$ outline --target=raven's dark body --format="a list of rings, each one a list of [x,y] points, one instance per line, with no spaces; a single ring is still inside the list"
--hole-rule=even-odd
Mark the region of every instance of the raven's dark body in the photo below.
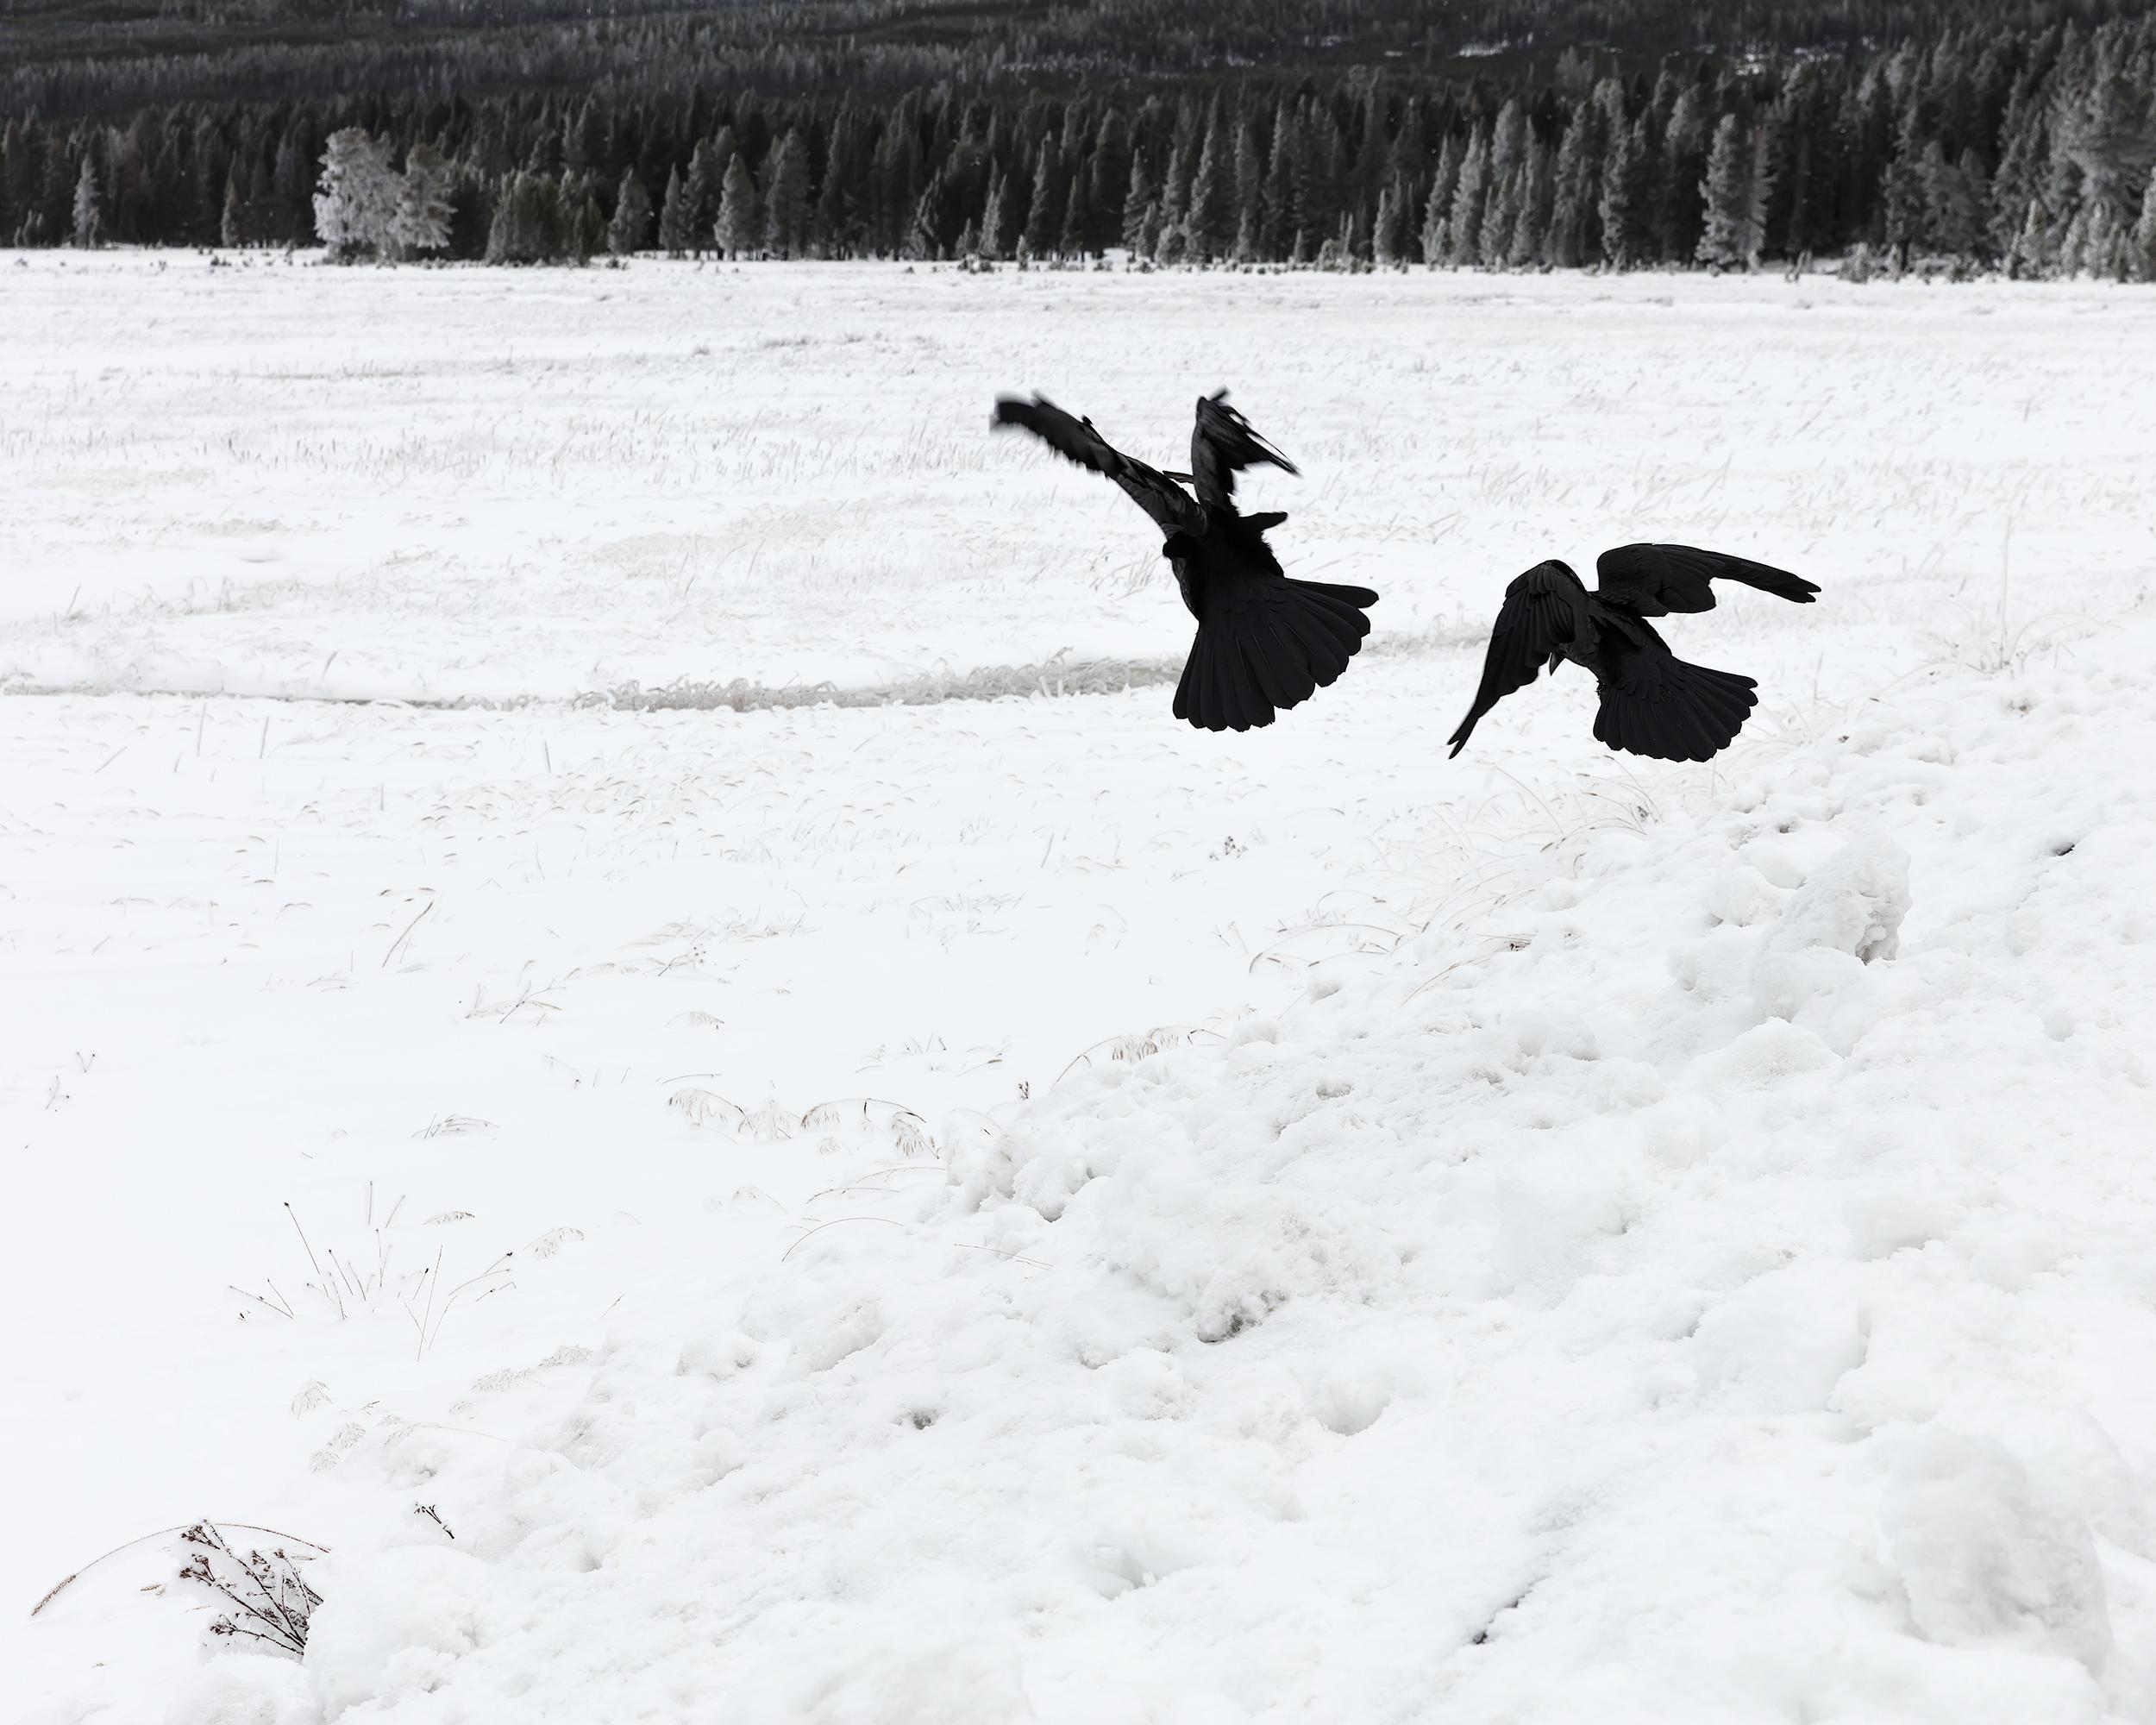
[[[1105,442],[1091,425],[1043,399],[1000,398],[993,423],[1030,430],[1064,456],[1114,480],[1159,524],[1183,601],[1199,625],[1174,702],[1175,715],[1201,729],[1240,731],[1270,724],[1278,711],[1292,707],[1338,678],[1369,630],[1363,610],[1377,601],[1376,593],[1358,587],[1297,580],[1288,578],[1263,536],[1287,518],[1275,511],[1243,516],[1232,500],[1235,472],[1260,461],[1296,471],[1224,402],[1225,392],[1199,399],[1192,442],[1194,499],[1172,476],[1124,455]]]
[[[1601,699],[1593,734],[1611,749],[1667,760],[1706,761],[1734,739],[1757,701],[1755,680],[1678,660],[1647,618],[1676,612],[1701,612],[1714,606],[1711,580],[1734,580],[1796,603],[1810,603],[1820,588],[1801,577],[1746,560],[1683,546],[1635,544],[1605,553],[1597,560],[1598,589],[1590,593],[1567,564],[1550,560],[1511,583],[1487,649],[1482,677],[1471,709],[1449,741],[1455,756],[1495,702],[1569,661],[1594,674]]]

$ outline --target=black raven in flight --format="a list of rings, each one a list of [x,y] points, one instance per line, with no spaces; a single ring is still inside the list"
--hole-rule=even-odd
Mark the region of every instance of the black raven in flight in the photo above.
[[[1566,563],[1547,561],[1511,582],[1488,647],[1482,676],[1471,708],[1449,741],[1456,756],[1480,720],[1498,701],[1568,660],[1595,674],[1601,700],[1593,734],[1611,749],[1665,760],[1707,761],[1734,738],[1756,702],[1754,679],[1679,661],[1645,618],[1714,608],[1713,579],[1735,580],[1796,603],[1810,604],[1820,587],[1795,574],[1740,558],[1679,545],[1639,543],[1605,552],[1597,559],[1598,590],[1590,593]]]
[[[1024,427],[1068,459],[1112,480],[1150,515],[1166,536],[1161,555],[1171,560],[1184,602],[1199,627],[1173,703],[1175,715],[1201,729],[1241,731],[1273,723],[1276,710],[1291,708],[1338,678],[1369,629],[1364,611],[1378,596],[1365,588],[1290,580],[1263,536],[1287,518],[1278,511],[1242,516],[1232,503],[1235,473],[1263,461],[1294,474],[1298,470],[1229,406],[1225,390],[1197,400],[1189,475],[1167,474],[1120,454],[1085,419],[1077,418],[1037,394],[1031,400],[1000,397],[991,425]],[[1178,480],[1194,486],[1195,500]]]

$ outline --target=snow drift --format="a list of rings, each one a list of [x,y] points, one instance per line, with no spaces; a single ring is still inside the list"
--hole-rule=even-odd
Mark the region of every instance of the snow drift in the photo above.
[[[2068,673],[1935,681],[1815,742],[1738,757],[1739,781],[1698,818],[1572,835],[1488,925],[1433,930],[1370,975],[1321,975],[1296,1007],[1228,1041],[1078,1070],[999,1134],[951,1133],[947,1186],[893,1226],[827,1229],[752,1276],[717,1266],[694,1301],[618,1314],[599,1357],[501,1454],[404,1429],[369,1438],[339,1465],[380,1493],[388,1534],[320,1565],[310,1720],[802,1718],[846,1722],[1280,1718],[2088,1720],[2156,1717],[2151,1345],[2147,916],[2130,886],[2154,834],[2147,787],[2110,770],[2156,751],[2143,623]],[[459,1504],[456,1540],[402,1512],[413,1494]],[[1928,761],[1928,718],[1957,712],[1954,769]],[[260,1716],[281,1722],[289,1677],[265,1672]]]

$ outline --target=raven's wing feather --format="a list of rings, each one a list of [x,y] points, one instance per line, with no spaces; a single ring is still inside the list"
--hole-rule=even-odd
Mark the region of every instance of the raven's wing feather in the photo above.
[[[991,429],[1017,425],[1032,433],[1063,457],[1115,481],[1155,522],[1164,533],[1202,536],[1207,528],[1203,511],[1183,489],[1161,472],[1120,453],[1106,442],[1091,424],[1037,394],[1030,401],[1011,397],[998,398]]]
[[[1226,405],[1226,390],[1198,399],[1192,437],[1191,455],[1193,480],[1201,503],[1223,508],[1232,503],[1235,473],[1259,463],[1271,464],[1294,475],[1300,470],[1251,428],[1238,411]]]
[[[1546,562],[1524,574],[1510,584],[1487,648],[1482,679],[1468,714],[1450,738],[1451,755],[1456,757],[1478,722],[1502,699],[1532,682],[1552,652],[1573,641],[1584,623],[1585,589],[1570,570],[1559,564]]]
[[[1683,545],[1635,543],[1604,552],[1597,560],[1598,598],[1643,617],[1711,610],[1716,602],[1709,583],[1716,579],[1739,581],[1796,603],[1810,603],[1821,588],[1814,583],[1784,571],[1741,558]]]
[[[1601,639],[1603,667],[1599,681],[1600,705],[1593,734],[1610,749],[1670,761],[1706,761],[1730,744],[1757,704],[1756,683],[1751,677],[1692,664],[1677,658],[1645,622],[1633,622],[1639,638],[1628,641],[1626,630],[1604,629]]]
[[[1294,580],[1276,576],[1218,579],[1207,584],[1198,605],[1199,626],[1174,703],[1175,715],[1201,729],[1240,731],[1271,724],[1276,712],[1294,707],[1341,676],[1369,630],[1363,611],[1377,602],[1376,593],[1359,587]]]

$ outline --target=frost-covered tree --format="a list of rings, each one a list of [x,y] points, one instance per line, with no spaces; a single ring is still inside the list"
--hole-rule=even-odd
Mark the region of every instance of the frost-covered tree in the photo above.
[[[1479,261],[1481,235],[1490,160],[1490,143],[1487,134],[1478,129],[1464,153],[1447,223],[1446,261],[1455,266],[1471,266]]]
[[[668,258],[684,258],[693,242],[693,230],[684,179],[678,166],[670,170],[659,217],[658,242]]]
[[[1971,183],[1968,167],[1973,166],[1980,174],[1982,166],[1967,152],[1960,163],[1948,160],[1942,141],[1934,137],[1926,147],[1921,159],[1919,173],[1924,209],[1923,239],[1927,248],[1955,257],[1973,257],[1979,249],[1983,224],[1983,200],[1979,188]]]
[[[772,154],[767,172],[765,243],[768,251],[782,258],[799,258],[805,249],[809,214],[809,163],[806,146],[798,129],[789,129]]]
[[[1594,201],[1595,135],[1598,110],[1592,104],[1583,103],[1577,108],[1559,146],[1553,186],[1551,218],[1545,249],[1545,261],[1562,269],[1579,267],[1589,261],[1589,222]]]
[[[2023,223],[2013,240],[2006,255],[2009,277],[2016,279],[2039,279],[2048,273],[2053,260],[2048,221],[2041,200],[2033,198],[2028,202]]]
[[[73,245],[79,249],[95,248],[102,243],[103,223],[102,204],[95,165],[88,153],[84,154],[73,197],[72,235]]]
[[[1727,113],[1717,124],[1705,179],[1700,187],[1704,220],[1695,252],[1697,260],[1718,270],[1745,266],[1750,255],[1749,229],[1752,195],[1752,153],[1737,116]]]
[[[449,193],[455,171],[433,146],[420,142],[408,151],[405,170],[399,180],[396,206],[390,223],[388,254],[400,259],[447,248],[454,211]]]
[[[1152,252],[1156,261],[1166,266],[1182,261],[1188,240],[1186,198],[1188,188],[1189,174],[1181,147],[1172,147],[1159,202],[1157,237]]]
[[[684,191],[691,250],[700,259],[707,235],[714,231],[727,166],[736,151],[730,129],[723,129],[716,138],[699,141],[693,152]]]
[[[1129,177],[1123,209],[1121,235],[1124,246],[1133,256],[1150,254],[1151,245],[1140,243],[1147,211],[1156,207],[1156,195],[1142,150],[1132,147]]]
[[[1149,203],[1141,217],[1138,230],[1138,244],[1133,256],[1150,260],[1156,254],[1161,244],[1162,220],[1157,203]]]
[[[2129,258],[2134,279],[2141,282],[2156,283],[2156,169],[2153,169],[2144,191],[2138,220],[2132,235]]]
[[[564,174],[558,191],[565,253],[579,267],[586,264],[605,244],[607,224],[588,175]]]
[[[1489,197],[1477,234],[1479,259],[1487,267],[1501,267],[1507,261],[1514,233],[1526,198],[1525,174],[1527,154],[1527,125],[1524,109],[1516,97],[1507,99],[1500,113],[1491,140],[1488,172]]]
[[[235,157],[229,172],[219,225],[220,243],[227,248],[238,248],[249,244],[253,236],[247,172],[241,162]]]
[[[1422,213],[1420,240],[1422,258],[1426,267],[1433,268],[1446,260],[1450,217],[1463,161],[1463,147],[1457,135],[1448,134],[1442,146]]]
[[[1527,267],[1541,260],[1545,251],[1551,217],[1554,178],[1549,148],[1539,137],[1531,137],[1523,176],[1523,192],[1505,260],[1513,268]]]
[[[614,214],[607,228],[606,241],[609,252],[615,257],[628,257],[642,248],[651,230],[652,210],[649,196],[634,167],[624,172],[618,191]],[[671,185],[678,189],[678,173]]]
[[[391,170],[378,142],[361,129],[346,127],[327,139],[319,188],[313,199],[316,233],[335,262],[348,263],[364,256],[385,257],[392,245],[392,230],[402,191],[400,178]]]
[[[485,254],[486,262],[494,265],[519,265],[545,262],[560,256],[565,248],[561,210],[554,183],[542,176],[520,170],[507,176],[498,191]]]
[[[1018,249],[1018,205],[1015,188],[1001,168],[991,168],[987,179],[987,203],[981,210],[981,255],[1005,260]]]
[[[737,152],[730,160],[725,170],[716,228],[717,242],[721,254],[730,259],[754,254],[759,242],[762,226],[755,188],[745,160]]]

